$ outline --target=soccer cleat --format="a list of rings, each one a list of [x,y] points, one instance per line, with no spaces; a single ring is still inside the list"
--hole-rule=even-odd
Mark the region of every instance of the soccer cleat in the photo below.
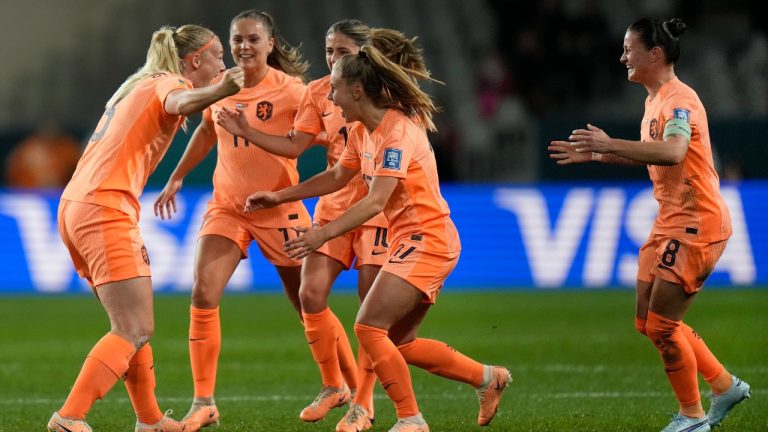
[[[429,428],[426,422],[420,413],[414,416],[403,418],[398,419],[396,423],[388,432],[429,432]]]
[[[60,416],[58,412],[54,412],[49,421],[47,427],[48,431],[53,432],[92,432],[91,428],[84,420],[74,419],[68,419]]]
[[[746,399],[751,397],[751,388],[749,384],[732,375],[732,384],[728,391],[720,395],[712,394],[710,409],[707,414],[709,425],[713,428],[720,425],[722,421],[728,414],[734,406]]]
[[[512,380],[511,373],[506,368],[498,366],[489,366],[491,378],[488,383],[477,388],[476,391],[479,401],[480,406],[477,420],[477,424],[481,426],[485,426],[489,424],[497,412],[499,403],[502,393]]]
[[[368,430],[372,427],[373,420],[369,415],[368,411],[361,405],[354,403],[350,403],[349,409],[336,426],[336,432],[360,432]]]
[[[672,420],[661,432],[707,432],[711,430],[706,416],[698,418],[687,417],[681,413],[677,413]]]
[[[324,418],[328,414],[331,409],[345,405],[351,400],[351,394],[349,388],[345,385],[342,389],[326,386],[323,387],[318,395],[311,404],[304,408],[300,414],[300,419],[305,422],[316,422]]]
[[[194,426],[186,423],[177,421],[169,417],[173,410],[168,410],[162,418],[157,423],[150,425],[137,421],[135,428],[135,432],[191,432],[197,430]]]
[[[182,421],[194,428],[191,430],[197,430],[212,425],[218,426],[220,418],[219,412],[215,404],[205,404],[194,402],[193,403],[188,413],[184,417]]]

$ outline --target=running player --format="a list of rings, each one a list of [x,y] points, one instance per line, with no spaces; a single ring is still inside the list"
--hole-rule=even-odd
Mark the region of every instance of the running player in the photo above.
[[[362,301],[386,259],[387,239],[387,221],[380,213],[353,230],[332,240],[307,257],[303,265],[300,296],[307,340],[321,372],[323,387],[317,398],[299,414],[302,420],[313,422],[324,418],[331,409],[344,403],[350,398],[346,396],[345,380],[354,395],[354,403],[361,404],[372,418],[360,418],[360,428],[369,429],[373,416],[373,391],[375,376],[368,356],[359,349],[358,356],[358,378],[342,376],[342,372],[351,370],[341,366],[353,355],[342,325],[327,305],[327,299],[333,283],[342,270],[348,270],[353,262],[358,272],[358,294]],[[321,135],[327,137],[328,170],[336,165],[345,146],[348,128],[339,108],[329,100],[330,75],[309,83],[292,130],[288,137],[265,134],[249,126],[242,112],[236,113],[225,110],[218,116],[218,124],[234,134],[242,137],[270,152],[288,157],[297,157]],[[421,51],[410,38],[398,31],[389,29],[371,29],[360,21],[347,19],[333,24],[326,33],[326,59],[329,70],[340,56],[358,53],[361,46],[373,44],[389,58],[406,68],[428,74]],[[364,196],[367,190],[361,178],[354,178],[341,190],[320,198],[314,213],[314,223],[326,225]],[[340,426],[348,420],[346,416],[340,422]]]
[[[330,240],[351,230],[383,210],[389,222],[391,242],[387,260],[362,304],[354,327],[359,343],[371,358],[375,372],[391,400],[395,402],[398,420],[390,431],[429,431],[417,405],[407,364],[418,366],[440,376],[471,384],[477,388],[480,401],[479,425],[488,425],[496,412],[501,394],[511,380],[510,372],[503,367],[483,365],[457,352],[443,342],[415,337],[419,325],[436,298],[445,280],[457,263],[460,252],[459,236],[440,191],[434,155],[425,130],[434,130],[431,114],[437,110],[430,97],[419,88],[413,78],[432,79],[415,71],[407,71],[370,46],[364,46],[357,55],[345,56],[336,61],[332,70],[330,98],[339,106],[348,122],[361,122],[350,129],[347,145],[337,165],[301,184],[275,192],[256,192],[246,200],[246,209],[252,211],[313,196],[321,196],[340,189],[353,178],[361,175],[369,190],[367,195],[334,220],[325,225],[302,228],[303,236],[285,243],[287,252],[298,259],[307,256]],[[364,408],[357,404],[356,416],[366,416]]]
[[[202,122],[194,133],[182,158],[155,202],[155,214],[163,218],[168,217],[176,210],[175,196],[181,187],[184,178],[209,152],[218,141],[218,159],[213,178],[213,197],[204,216],[197,246],[190,313],[189,347],[194,386],[194,401],[185,419],[195,420],[201,427],[219,422],[219,412],[213,399],[221,338],[219,304],[224,288],[241,260],[246,258],[251,241],[257,243],[264,257],[274,265],[282,281],[286,293],[296,311],[301,311],[298,295],[302,260],[291,259],[282,250],[283,242],[296,235],[292,227],[311,224],[309,214],[301,202],[287,204],[274,209],[247,214],[242,211],[242,205],[253,185],[269,190],[277,190],[297,183],[299,178],[295,160],[268,153],[243,138],[231,134],[215,124],[215,117],[220,110],[241,108],[246,114],[248,122],[268,134],[286,135],[290,130],[302,96],[306,88],[302,81],[309,64],[302,61],[298,49],[290,46],[279,35],[275,21],[268,13],[248,9],[234,17],[230,29],[231,56],[244,73],[244,87],[237,95],[220,101],[204,111]]]
[[[659,211],[648,241],[640,248],[637,281],[637,307],[635,324],[638,331],[648,336],[661,355],[665,370],[679,403],[679,413],[663,431],[707,431],[718,425],[734,406],[750,396],[750,386],[728,372],[710,351],[698,333],[683,322],[685,314],[721,255],[732,232],[730,216],[720,191],[718,176],[714,168],[706,112],[695,91],[677,78],[674,68],[680,54],[679,37],[687,28],[681,19],[662,20],[643,18],[631,25],[624,36],[624,50],[620,61],[627,67],[629,80],[643,85],[648,92],[641,128],[641,141],[617,140],[591,124],[587,128],[573,131],[568,141],[554,141],[549,145],[550,155],[560,165],[593,161],[618,164],[647,165]],[[710,411],[705,415],[700,399],[697,370],[710,385],[712,393]]]
[[[59,231],[80,276],[87,279],[110,319],[111,329],[90,351],[64,405],[53,414],[48,424],[48,430],[56,432],[79,432],[92,431],[84,419],[95,401],[106,395],[118,379],[123,377],[137,417],[135,431],[193,431],[186,423],[174,421],[160,411],[154,394],[155,382],[152,351],[149,342],[154,330],[151,274],[148,255],[139,232],[139,198],[150,174],[155,169],[187,115],[200,111],[213,102],[238,92],[243,83],[243,74],[239,67],[226,71],[216,85],[208,86],[213,77],[224,70],[222,44],[212,31],[196,25],[186,25],[177,29],[164,27],[153,34],[145,65],[122,84],[106,105],[106,110],[61,198],[58,216]]]

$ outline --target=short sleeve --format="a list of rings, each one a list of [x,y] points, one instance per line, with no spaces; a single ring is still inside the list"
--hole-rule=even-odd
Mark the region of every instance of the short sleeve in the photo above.
[[[311,87],[307,87],[301,99],[294,124],[294,129],[306,133],[317,136],[316,135],[322,131],[322,121],[316,105],[313,100]]]
[[[167,96],[172,92],[178,90],[189,90],[193,88],[191,82],[177,75],[169,75],[163,74],[154,79],[158,80],[155,87],[155,92],[161,105],[164,107]]]
[[[373,176],[386,176],[402,178],[406,178],[408,167],[412,158],[415,147],[413,144],[413,138],[400,128],[394,128],[382,141],[377,147],[377,157],[376,155],[377,167]]]
[[[696,117],[697,113],[701,111],[701,108],[698,101],[693,97],[685,94],[676,94],[665,100],[662,106],[662,115],[665,120],[665,127],[666,125],[666,121],[673,119],[678,119],[683,121],[689,125],[692,130],[698,121]],[[661,132],[663,133],[664,128],[662,125]]]
[[[365,137],[363,136],[362,126],[356,125],[348,131],[347,143],[345,146],[339,159],[339,163],[348,168],[357,170],[361,169],[361,154]]]

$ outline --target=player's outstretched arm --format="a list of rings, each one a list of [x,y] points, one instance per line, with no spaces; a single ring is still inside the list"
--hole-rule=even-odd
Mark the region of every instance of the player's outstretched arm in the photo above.
[[[175,196],[182,187],[183,181],[187,174],[199,164],[207,155],[216,142],[216,136],[213,124],[204,118],[193,134],[186,148],[184,153],[163,189],[154,202],[154,214],[162,219],[166,218],[171,219],[171,215],[177,211]]]
[[[296,259],[304,258],[317,249],[329,240],[352,230],[361,225],[383,210],[397,185],[400,179],[395,177],[379,176],[373,178],[368,194],[336,219],[322,227],[315,226],[296,230],[304,234],[284,243],[284,249],[289,257]]]
[[[337,191],[344,187],[359,171],[346,167],[338,162],[332,169],[324,171],[301,183],[275,192],[265,191],[259,191],[249,196],[246,200],[244,211],[249,212],[256,210],[267,208],[271,208],[281,204],[324,195]]]
[[[251,127],[248,123],[243,110],[238,107],[235,112],[224,107],[217,114],[216,123],[234,135],[239,136],[268,152],[276,155],[292,159],[296,159],[300,155],[309,147],[314,143],[314,136],[304,132],[292,130],[287,136],[270,135]]]
[[[221,80],[215,84],[204,87],[186,90],[184,89],[176,90],[168,94],[164,103],[164,108],[167,113],[173,115],[189,115],[201,111],[210,105],[224,98],[239,92],[244,83],[244,75],[240,67],[235,67],[225,71]]]

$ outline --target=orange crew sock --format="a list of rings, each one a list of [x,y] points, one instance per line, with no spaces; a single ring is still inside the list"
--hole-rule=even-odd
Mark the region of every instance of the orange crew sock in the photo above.
[[[355,391],[358,387],[358,380],[357,363],[347,334],[341,322],[335,314],[329,310],[330,317],[333,321],[337,336],[336,341],[336,345],[339,368],[344,380],[350,389]]]
[[[149,342],[135,353],[129,364],[125,377],[125,385],[135,412],[139,421],[145,424],[154,424],[161,420],[163,415],[158,405],[154,391],[156,386],[152,351]]]
[[[730,374],[726,374],[727,381],[726,388],[719,392],[720,388],[716,388],[721,382],[726,380],[718,380],[726,369],[718,360],[709,349],[706,344],[698,333],[686,324],[682,322],[681,330],[693,350],[696,360],[698,370],[706,381],[711,385],[715,393],[720,393],[727,391],[731,384]]]
[[[676,321],[668,319],[649,310],[646,328],[648,336],[660,353],[665,367],[665,371],[680,405],[680,412],[691,417],[700,417],[704,414],[701,406],[697,375],[697,361],[693,349],[684,334],[681,327],[682,321]]]
[[[386,330],[355,323],[354,330],[360,344],[369,355],[375,372],[388,396],[395,403],[398,419],[417,415],[419,411],[413,390],[408,366],[401,354],[389,338]]]
[[[190,306],[190,318],[189,341],[190,359],[194,384],[194,398],[213,398],[216,380],[217,366],[221,345],[221,334],[219,308],[211,309],[200,309]]]
[[[305,329],[305,335],[314,359],[318,366],[322,377],[323,386],[328,386],[336,388],[342,388],[344,382],[339,367],[339,358],[337,355],[337,330],[333,322],[338,320],[328,307],[322,311],[314,314],[310,313],[302,312]]]
[[[376,381],[376,375],[373,369],[373,366],[369,356],[362,346],[358,346],[358,361],[357,365],[358,375],[358,387],[353,401],[362,406],[367,410],[369,414],[373,412],[373,394]]]
[[[435,340],[422,338],[416,338],[415,340],[397,347],[408,364],[424,369],[435,375],[466,383],[476,387],[482,384],[483,379],[484,365],[462,354],[446,343]]]
[[[66,401],[59,411],[61,417],[76,419],[84,419],[87,413],[95,401],[102,398],[124,374],[128,368],[130,358],[134,356],[135,348],[133,344],[121,337],[112,333],[107,333],[94,346],[88,355]]]

